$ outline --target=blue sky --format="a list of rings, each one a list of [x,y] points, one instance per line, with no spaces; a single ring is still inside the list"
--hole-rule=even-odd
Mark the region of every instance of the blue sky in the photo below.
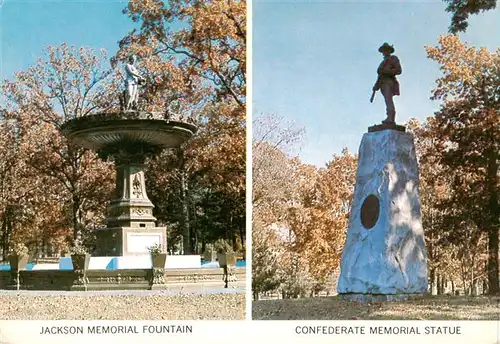
[[[447,33],[450,17],[442,1],[363,1],[253,1],[253,113],[275,113],[294,121],[306,131],[299,153],[303,162],[322,166],[344,147],[356,153],[362,136],[369,126],[381,122],[385,117],[385,105],[381,94],[377,93],[374,104],[369,103],[371,89],[376,78],[376,70],[382,58],[377,48],[384,42],[393,44],[402,63],[403,73],[399,78],[401,86],[401,96],[395,98],[398,123],[403,123],[412,117],[423,119],[433,114],[440,104],[429,99],[436,79],[440,74],[438,64],[426,58],[424,45],[436,45],[438,36]],[[471,17],[468,32],[460,37],[472,44],[494,50],[500,45],[500,9]]]
[[[66,0],[62,1],[53,1],[35,0],[31,1],[15,0],[3,0],[3,4],[0,10],[0,33],[1,55],[0,79],[11,78],[14,73],[36,63],[37,57],[41,55],[44,48],[49,45],[58,45],[64,42],[77,47],[88,46],[97,50],[101,48],[106,49],[111,57],[118,49],[118,41],[134,28],[134,22],[121,12],[126,6],[129,1],[115,1],[105,0],[83,1]]]

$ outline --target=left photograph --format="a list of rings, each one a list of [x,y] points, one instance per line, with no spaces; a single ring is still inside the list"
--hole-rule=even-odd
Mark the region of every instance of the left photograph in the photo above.
[[[245,320],[246,260],[245,206],[246,136],[246,2],[234,0],[150,1],[27,2],[4,0],[0,5],[0,258],[0,320],[106,320]]]

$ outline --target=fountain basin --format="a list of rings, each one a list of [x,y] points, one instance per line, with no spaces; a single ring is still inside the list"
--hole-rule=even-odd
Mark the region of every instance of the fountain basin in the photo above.
[[[138,149],[148,150],[155,147],[162,148],[174,148],[178,147],[192,136],[197,131],[197,127],[193,124],[183,121],[179,118],[173,119],[165,119],[162,114],[152,112],[136,111],[123,111],[125,112],[106,113],[102,113],[76,118],[68,121],[64,123],[61,129],[68,139],[81,146],[98,152],[120,144],[122,149],[127,146],[131,145]]]

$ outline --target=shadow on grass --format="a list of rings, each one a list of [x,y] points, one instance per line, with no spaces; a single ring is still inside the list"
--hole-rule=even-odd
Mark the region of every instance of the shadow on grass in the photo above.
[[[272,300],[254,301],[253,306],[253,319],[266,320],[498,320],[500,316],[498,297],[479,296],[475,297],[463,296],[427,296],[406,301],[388,302],[375,302],[362,304],[355,302],[343,301],[337,296],[325,297],[285,300]]]

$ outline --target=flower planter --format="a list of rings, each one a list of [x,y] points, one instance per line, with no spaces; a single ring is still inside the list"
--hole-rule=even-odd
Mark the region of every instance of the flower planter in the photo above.
[[[17,272],[21,270],[25,269],[29,259],[29,255],[27,254],[22,254],[20,255],[16,254],[12,254],[7,256],[10,264],[11,270]]]
[[[165,266],[167,255],[166,253],[158,253],[154,254],[151,254],[152,266],[153,268],[157,268],[164,269],[165,267]]]
[[[219,254],[221,253],[217,254],[220,268],[221,267],[230,266],[232,266],[236,264],[236,254],[234,253],[227,253]]]
[[[89,263],[91,255],[89,254],[72,254],[71,257],[72,262],[74,271],[79,270],[84,270],[84,271],[88,270]]]

